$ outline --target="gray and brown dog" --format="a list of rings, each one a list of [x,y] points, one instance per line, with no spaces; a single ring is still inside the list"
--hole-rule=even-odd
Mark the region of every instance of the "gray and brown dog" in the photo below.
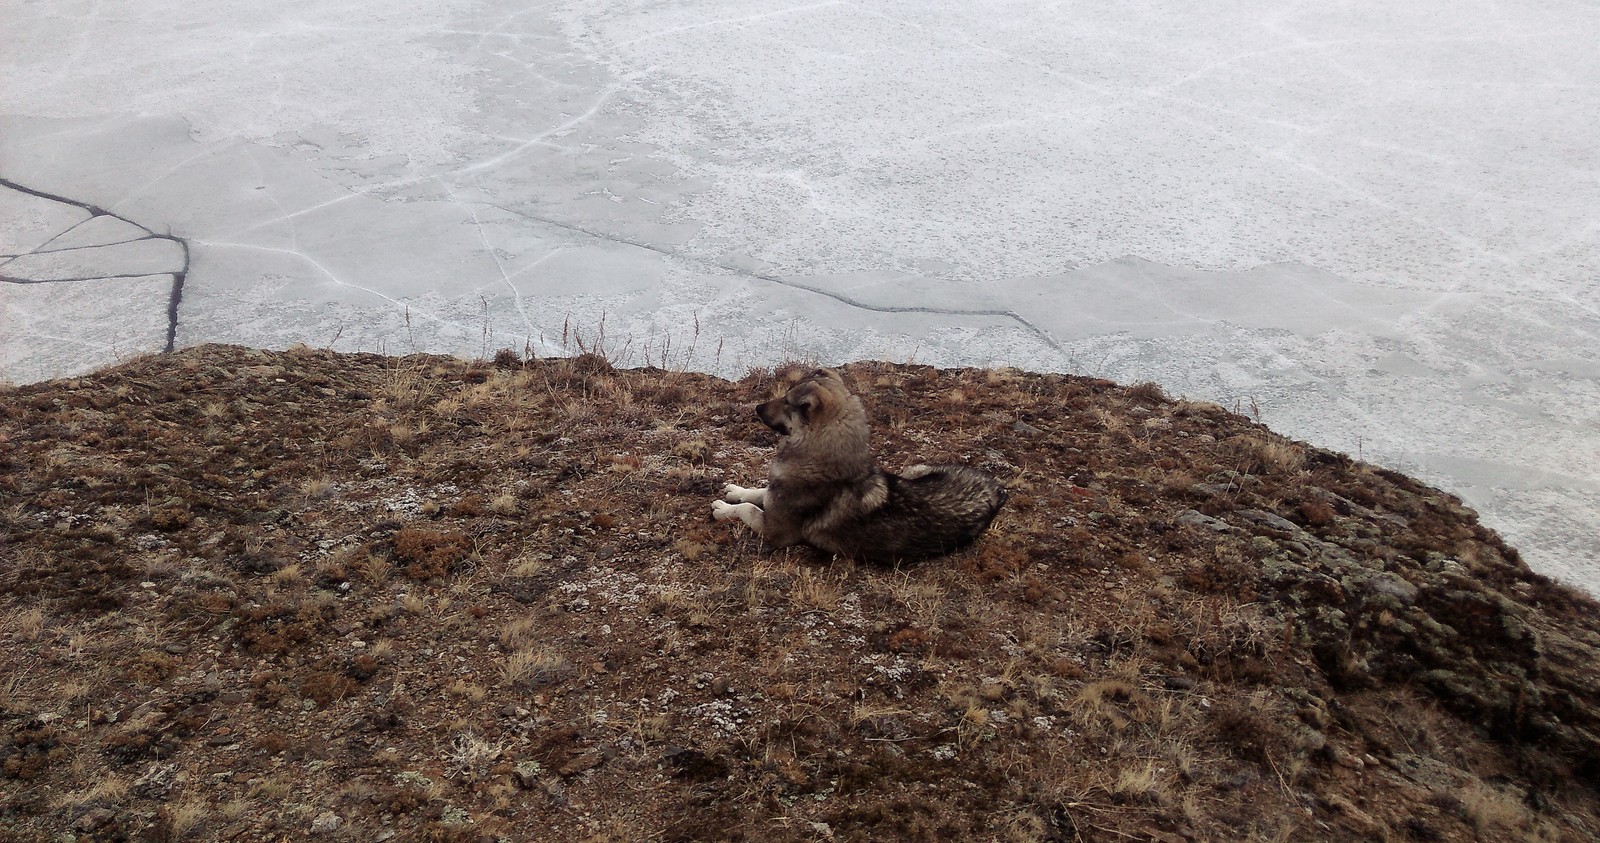
[[[728,483],[722,499],[712,502],[713,515],[717,520],[739,519],[775,547],[805,543],[822,550],[869,562],[908,560],[952,552],[971,544],[986,529],[1006,499],[1006,490],[991,476],[962,465],[912,466],[899,475],[884,471],[876,462],[870,447],[868,418],[859,398],[850,393],[836,371],[816,370],[782,396],[758,405],[757,417],[781,436],[765,488],[748,488]]]

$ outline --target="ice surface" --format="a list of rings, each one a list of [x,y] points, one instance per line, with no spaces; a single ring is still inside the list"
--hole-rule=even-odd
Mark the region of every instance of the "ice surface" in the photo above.
[[[1142,381],[1253,413],[1285,433],[1423,476],[1465,496],[1540,569],[1600,589],[1600,54],[1600,7],[1577,1],[1340,3],[811,2],[421,2],[73,0],[9,8],[0,68],[0,376],[21,382],[84,370],[132,352],[207,341],[484,355],[506,346],[548,354],[599,341],[623,360],[735,373],[796,354],[827,362],[870,356],[943,365],[1008,364]]]
[[[55,239],[63,236],[75,227],[91,219],[91,213],[83,208],[6,188],[0,186],[0,226],[0,261],[8,262],[21,254],[45,247]]]

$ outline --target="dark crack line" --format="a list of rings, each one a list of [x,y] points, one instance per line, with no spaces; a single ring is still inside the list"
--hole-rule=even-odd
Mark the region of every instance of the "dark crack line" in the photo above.
[[[667,248],[620,235],[607,234],[524,211],[483,203],[475,203],[508,211],[521,217],[590,237],[643,249],[668,257],[720,269],[746,277],[822,296],[863,311],[883,313],[919,313],[955,316],[984,316],[1009,319],[1024,327],[1041,342],[1058,353],[1066,355],[1066,351],[1049,333],[1015,311],[1002,309],[955,309],[913,306],[873,305],[836,292],[771,275],[750,270],[730,263],[685,255]]]
[[[148,278],[153,278],[162,276],[175,277],[177,273],[170,271],[158,271],[154,272],[102,275],[53,279],[21,278],[0,274],[0,281],[22,285],[45,284],[109,280]]]
[[[90,216],[74,224],[68,228],[51,237],[29,252],[18,254],[0,256],[7,258],[6,263],[21,257],[29,255],[44,254],[80,248],[93,248],[101,246],[119,245],[123,243],[140,241],[160,237],[149,229],[127,220],[122,220],[134,226],[140,230],[146,232],[146,236],[116,242],[80,247],[68,247],[60,249],[50,249],[46,247],[101,216],[111,216],[118,219],[123,219],[107,213],[95,213],[90,211]],[[0,183],[5,183],[9,186],[14,186],[0,179]]]
[[[70,246],[51,249],[44,248],[44,244],[39,248],[31,252],[13,257],[20,257],[31,255],[54,254],[69,251],[103,248],[119,245],[155,240],[170,239],[165,236],[150,232],[144,236],[115,241],[79,246]],[[69,232],[64,232],[51,240],[57,239]]]
[[[179,313],[185,281],[191,265],[191,256],[187,242],[181,238],[175,238],[183,247],[183,266],[180,271],[174,274],[167,310],[168,324],[165,352],[172,352],[175,348],[176,334],[179,318]]]
[[[91,278],[60,279],[55,281],[23,280],[0,275],[0,281],[12,283],[56,283],[60,281],[83,281],[100,279],[129,278],[169,275],[173,278],[167,309],[168,322],[164,352],[172,352],[175,348],[179,312],[184,284],[191,265],[190,247],[186,239],[170,234],[159,234],[145,226],[98,206],[24,186],[0,176],[0,186],[34,197],[77,207],[88,212],[90,217],[51,238],[41,245],[40,249],[97,216],[109,216],[149,233],[148,237],[123,242],[137,242],[148,239],[164,239],[177,243],[182,251],[183,265],[179,271],[171,273],[146,273],[135,275],[95,276]],[[31,254],[40,253],[36,248]]]

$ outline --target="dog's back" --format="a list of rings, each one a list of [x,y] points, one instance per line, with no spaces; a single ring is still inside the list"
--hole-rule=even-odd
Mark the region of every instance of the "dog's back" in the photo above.
[[[871,563],[908,560],[950,553],[970,545],[987,528],[1007,498],[1001,483],[981,472],[961,465],[914,466],[901,475],[883,474],[889,488],[882,505],[820,534],[806,536],[820,548]]]

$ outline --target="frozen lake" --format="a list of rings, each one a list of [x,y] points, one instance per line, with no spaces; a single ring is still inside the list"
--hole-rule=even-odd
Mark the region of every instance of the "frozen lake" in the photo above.
[[[829,363],[865,357],[946,365],[1005,364],[1160,383],[1170,392],[1251,411],[1280,432],[1415,474],[1464,496],[1540,570],[1600,591],[1600,56],[1600,6],[1579,0],[1103,4],[926,0],[803,3],[383,0],[188,3],[172,0],[0,0],[0,379],[23,382],[83,371],[137,352],[210,341],[484,355],[506,346],[556,354],[580,332],[624,361],[733,373],[796,355]]]

